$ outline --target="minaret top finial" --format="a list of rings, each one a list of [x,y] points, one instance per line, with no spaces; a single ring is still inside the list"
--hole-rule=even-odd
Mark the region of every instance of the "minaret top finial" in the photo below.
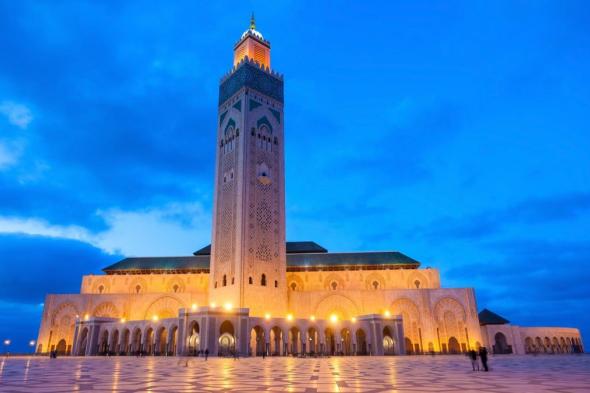
[[[250,23],[250,28],[251,30],[255,30],[256,28],[255,17],[253,11],[251,16]]]

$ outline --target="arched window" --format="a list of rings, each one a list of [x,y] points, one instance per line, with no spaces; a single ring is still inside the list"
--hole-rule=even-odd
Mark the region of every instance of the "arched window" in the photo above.
[[[292,282],[290,285],[290,286],[293,292],[294,291],[295,291],[297,287],[297,283],[296,282]]]
[[[420,281],[418,280],[416,280],[415,279],[414,284],[418,290],[420,287]]]
[[[248,280],[250,285],[254,284],[253,283],[253,280],[251,276],[250,276]]]
[[[379,282],[377,281],[373,281],[372,284],[373,287],[376,291],[379,287]]]
[[[176,283],[173,287],[173,291],[176,293],[177,293],[179,289],[179,285],[177,284]]]
[[[227,284],[227,279],[226,275],[223,275],[222,284],[225,287]]]
[[[275,288],[279,287],[278,286],[278,281],[276,280],[275,279],[274,284]]]
[[[136,285],[135,290],[136,294],[139,294],[141,290],[141,285],[137,284],[139,285]]]
[[[261,284],[262,286],[266,286],[266,275],[264,274],[262,274],[261,279]]]
[[[336,290],[338,286],[338,283],[336,281],[332,281],[330,285],[332,289],[332,290]]]
[[[217,282],[214,283],[214,288],[217,288]]]
[[[98,288],[99,295],[100,294],[102,294],[104,290],[104,286],[102,285],[101,284]]]
[[[235,282],[235,278],[233,277],[232,277],[231,283],[233,286]]]

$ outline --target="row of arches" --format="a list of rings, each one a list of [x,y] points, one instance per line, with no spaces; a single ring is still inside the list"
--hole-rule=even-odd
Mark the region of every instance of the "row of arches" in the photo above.
[[[361,283],[355,282],[348,276],[336,272],[332,272],[323,278],[321,285],[323,289],[331,290],[354,289],[377,290],[389,288],[396,288],[400,287],[400,282],[396,279],[388,287],[385,275],[375,272],[367,275],[363,278]],[[413,272],[401,283],[401,287],[409,289],[418,289],[431,287],[425,275],[418,272]],[[307,289],[301,274],[295,273],[290,273],[287,277],[288,288],[293,291],[302,291]],[[313,284],[307,290],[313,290],[318,287]]]
[[[583,347],[579,338],[561,337],[559,338],[554,336],[553,338],[547,337],[542,338],[538,336],[534,338],[530,337],[525,337],[525,352],[528,353],[583,353]]]
[[[171,356],[175,354],[176,350],[178,331],[178,327],[175,325],[171,327],[162,326],[156,327],[149,326],[142,329],[138,327],[132,328],[113,329],[111,330],[105,329],[99,332],[99,336],[96,353],[100,355],[140,355]],[[76,355],[80,356],[93,351],[87,347],[90,345],[90,327],[84,327],[80,332],[78,340],[79,343]]]

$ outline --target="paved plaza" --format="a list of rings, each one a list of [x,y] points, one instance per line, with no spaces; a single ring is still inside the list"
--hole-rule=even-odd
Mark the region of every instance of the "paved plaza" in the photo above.
[[[0,392],[63,392],[82,391],[105,392],[181,392],[222,391],[257,392],[261,391],[282,392],[444,392],[590,392],[590,356],[546,356],[498,356],[490,358],[491,372],[472,372],[468,359],[463,356],[353,357],[315,359],[279,358],[246,358],[238,360],[223,358],[211,358],[206,362],[201,358],[149,357],[145,358],[121,357],[60,358],[54,360],[46,358],[1,358],[0,363]],[[184,362],[189,359],[187,368]]]

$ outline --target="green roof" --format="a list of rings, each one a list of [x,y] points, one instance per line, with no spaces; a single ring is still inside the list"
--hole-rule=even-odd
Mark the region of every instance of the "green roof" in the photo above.
[[[299,253],[327,253],[328,251],[323,247],[312,241],[296,241],[298,242],[286,241],[286,254]],[[210,244],[194,252],[193,255],[210,255],[211,251],[211,246]]]
[[[497,314],[487,309],[483,309],[478,315],[480,323],[480,325],[496,325],[507,324],[510,322],[509,321]]]
[[[351,266],[398,265],[419,266],[419,262],[399,252],[352,252],[348,253],[304,253],[287,255],[287,263],[288,267],[309,267],[332,266]]]
[[[399,252],[362,252],[340,253],[317,252],[313,253],[296,252],[287,255],[287,270],[320,269],[329,269],[359,266],[360,267],[391,266],[398,268],[419,268],[419,262]],[[209,271],[210,255],[199,254],[194,256],[178,257],[136,257],[126,258],[102,270],[108,274],[152,272],[171,272],[178,271],[186,272]]]

